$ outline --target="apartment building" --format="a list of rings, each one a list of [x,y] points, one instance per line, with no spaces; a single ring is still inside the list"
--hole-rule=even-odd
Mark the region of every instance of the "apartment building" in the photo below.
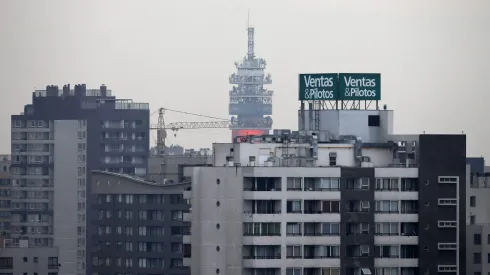
[[[186,275],[190,273],[188,268],[183,266],[183,256],[190,256],[190,245],[183,245],[183,235],[190,234],[190,223],[183,221],[184,215],[188,215],[189,206],[182,196],[184,189],[189,187],[190,183],[172,184],[159,184],[124,175],[107,172],[93,171],[92,176],[91,215],[89,228],[93,228],[90,238],[93,239],[91,256],[92,260],[92,274],[103,275],[114,275],[123,274],[128,275],[161,274]]]
[[[186,168],[185,173],[192,178],[191,191],[184,191],[184,198],[191,200],[192,212],[187,218],[192,222],[191,236],[184,236],[184,243],[192,245],[190,258],[184,258],[184,264],[191,266],[191,273],[197,275],[225,274],[266,275],[382,275],[462,274],[466,269],[466,226],[465,222],[466,196],[466,137],[462,135],[395,135],[391,133],[392,111],[371,110],[367,111],[321,110],[320,118],[329,118],[328,123],[340,125],[328,135],[319,136],[313,131],[285,132],[270,136],[238,138],[234,144],[215,144],[213,148],[213,167],[198,167]],[[356,125],[351,130],[348,125]]]
[[[62,252],[58,258],[61,264],[60,273],[70,275],[83,275],[90,271],[85,268],[90,265],[86,247],[90,247],[90,239],[87,239],[86,194],[90,192],[90,170],[101,170],[133,174],[142,177],[146,176],[149,137],[149,106],[145,103],[134,103],[130,100],[118,100],[104,84],[98,89],[88,89],[82,84],[71,89],[67,84],[60,91],[57,86],[49,86],[44,90],[38,90],[33,93],[32,102],[24,107],[24,112],[18,115],[12,115],[12,137],[11,146],[12,152],[11,176],[12,180],[11,203],[11,235],[16,240],[28,240],[32,246],[49,247],[58,247]]]
[[[466,274],[471,275],[490,275],[490,203],[488,198],[490,197],[490,172],[488,167],[484,167],[484,162],[483,158],[469,160],[468,170],[472,173],[468,173],[467,198],[466,204],[467,206],[466,216],[467,232],[467,247],[466,251],[467,255],[467,265]]]
[[[10,204],[10,196],[11,188],[10,169],[11,159],[10,155],[0,155],[0,236],[8,236],[10,233],[10,214],[11,209]]]
[[[30,246],[28,240],[23,240],[14,243],[11,239],[5,239],[4,237],[0,237],[0,266],[1,274],[10,275],[18,274],[27,275],[35,275],[40,274],[53,275],[57,275],[60,267],[58,260],[58,256],[59,252],[57,248],[51,247],[46,247]]]

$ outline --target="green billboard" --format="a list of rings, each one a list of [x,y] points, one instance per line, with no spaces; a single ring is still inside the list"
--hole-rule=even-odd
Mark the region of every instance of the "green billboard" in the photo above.
[[[338,96],[338,87],[337,89],[338,78],[337,74],[299,74],[299,100],[335,100]]]
[[[380,100],[381,96],[381,74],[349,73],[339,73],[339,85],[338,100]]]
[[[361,73],[342,73],[338,74],[334,73],[328,73],[326,74],[299,74],[299,100],[364,100],[368,101],[381,99],[381,74]]]

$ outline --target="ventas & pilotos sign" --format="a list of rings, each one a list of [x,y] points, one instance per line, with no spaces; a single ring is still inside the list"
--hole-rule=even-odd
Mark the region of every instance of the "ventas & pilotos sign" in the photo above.
[[[381,74],[357,73],[341,73],[339,74],[299,74],[299,100],[381,100]]]

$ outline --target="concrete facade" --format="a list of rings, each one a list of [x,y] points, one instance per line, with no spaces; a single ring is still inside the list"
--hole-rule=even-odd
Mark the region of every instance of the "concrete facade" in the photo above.
[[[379,142],[388,141],[388,136],[393,134],[394,111],[388,110],[305,110],[303,115],[299,110],[298,126],[298,130],[310,131],[314,131],[318,132],[318,136],[320,141],[328,140],[332,136],[336,138],[343,135],[353,135],[359,138],[365,143],[374,142]],[[369,116],[378,116],[380,124],[377,126],[369,126]]]
[[[130,274],[166,274],[185,275],[189,274],[189,269],[183,266],[183,256],[190,256],[190,247],[182,243],[184,236],[189,234],[190,223],[182,220],[189,211],[189,205],[183,200],[182,193],[191,184],[158,184],[119,174],[95,171],[92,174],[92,193],[89,199],[93,211],[90,216],[89,232],[93,232],[90,238],[93,242],[92,263],[92,274],[105,275]]]
[[[466,274],[475,275],[490,274],[490,203],[488,198],[490,197],[490,174],[479,171],[487,169],[477,169],[478,172],[468,173],[467,197],[466,202],[467,207],[466,216],[467,233],[466,236],[466,252],[467,256],[466,261]],[[475,168],[471,169],[471,165],[468,165],[467,171],[475,171]]]
[[[35,274],[58,275],[60,266],[58,260],[59,252],[58,248],[50,247],[37,247],[29,246],[28,240],[22,241],[14,245],[12,244],[10,239],[0,238],[1,245],[0,246],[0,269],[3,274]]]
[[[325,143],[315,143],[315,138],[297,138],[293,135],[287,138],[283,136],[265,136],[234,144],[215,144],[213,150],[213,167],[184,168],[186,175],[192,177],[192,189],[184,193],[184,198],[191,199],[192,211],[188,218],[192,223],[191,236],[184,239],[184,243],[192,244],[192,257],[183,261],[191,267],[192,274],[206,275],[219,274],[315,275],[319,274],[338,275],[385,274],[402,275],[435,274],[439,272],[458,274],[466,268],[466,227],[464,222],[466,209],[466,153],[466,140],[464,135],[436,135],[398,136],[387,142],[360,143],[352,141],[333,141]]]

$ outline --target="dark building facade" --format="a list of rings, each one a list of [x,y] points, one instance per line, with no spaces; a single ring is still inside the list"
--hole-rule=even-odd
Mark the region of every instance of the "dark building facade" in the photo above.
[[[25,105],[23,113],[11,116],[12,130],[12,156],[11,173],[12,185],[11,198],[12,216],[11,233],[14,240],[28,239],[31,244],[38,246],[59,247],[60,251],[76,251],[76,253],[61,253],[59,258],[61,265],[60,274],[86,274],[86,246],[90,247],[90,240],[84,237],[87,231],[86,218],[87,203],[85,198],[90,192],[90,171],[99,170],[115,172],[145,177],[147,172],[149,149],[149,103],[136,103],[127,99],[118,99],[103,85],[98,89],[87,89],[84,83],[71,89],[69,84],[60,89],[56,86],[47,86],[45,90],[36,90],[33,95],[31,104]]]
[[[170,184],[166,185],[149,182],[123,175],[106,172],[93,171],[92,176],[92,193],[90,197],[91,212],[89,230],[92,241],[91,258],[91,274],[107,275],[128,274],[138,275],[155,274],[189,274],[189,269],[183,266],[183,256],[190,256],[190,245],[183,245],[183,236],[190,234],[190,222],[183,222],[183,216],[189,213],[189,205],[183,199],[183,191],[191,184]]]
[[[419,180],[420,184],[419,197],[419,269],[421,274],[435,274],[442,272],[449,274],[463,274],[466,270],[466,135],[420,135],[419,162]],[[448,249],[453,246],[457,249]]]
[[[475,173],[484,173],[485,171],[485,161],[483,157],[469,157],[471,158],[467,158],[466,163],[470,165],[470,171],[472,174]]]
[[[0,236],[9,236],[11,223],[10,222],[11,209],[10,202],[11,183],[10,168],[11,160],[10,155],[2,155],[0,158]]]

